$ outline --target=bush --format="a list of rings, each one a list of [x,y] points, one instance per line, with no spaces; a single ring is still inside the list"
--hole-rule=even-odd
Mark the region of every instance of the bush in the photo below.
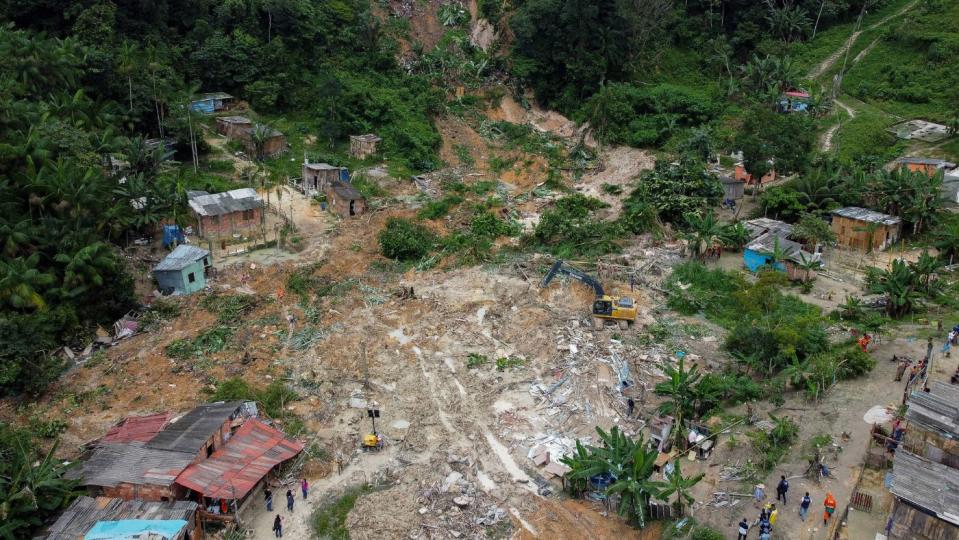
[[[425,227],[403,218],[390,218],[379,235],[379,242],[382,254],[388,258],[401,261],[418,261],[427,255],[432,249],[436,240],[434,234]]]
[[[267,387],[257,388],[239,378],[232,378],[220,382],[211,396],[211,401],[230,401],[234,400],[255,401],[270,418],[282,418],[289,415],[285,408],[290,402],[298,399],[298,395],[279,381],[273,381]]]
[[[701,525],[693,530],[690,536],[690,540],[724,540],[725,536],[721,533],[713,529]]]
[[[439,200],[429,202],[418,214],[418,218],[431,220],[440,218],[446,216],[453,207],[463,202],[463,198],[457,195],[449,195]]]
[[[575,194],[557,200],[554,207],[544,212],[532,235],[532,242],[560,257],[587,256],[595,256],[618,251],[619,247],[618,241],[625,231],[618,223],[599,220],[593,216],[595,211],[607,207],[602,201],[579,194]]]

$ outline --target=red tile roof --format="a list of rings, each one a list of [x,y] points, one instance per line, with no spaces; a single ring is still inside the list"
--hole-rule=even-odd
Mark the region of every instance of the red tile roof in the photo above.
[[[144,416],[132,416],[124,419],[108,431],[100,441],[102,443],[114,443],[149,442],[168,422],[173,415],[170,411],[156,414]]]
[[[251,418],[244,423],[224,446],[217,450],[207,459],[186,468],[176,479],[176,483],[210,498],[241,499],[275,466],[295,456],[305,448],[302,443],[286,438],[283,433],[267,425],[255,418]]]

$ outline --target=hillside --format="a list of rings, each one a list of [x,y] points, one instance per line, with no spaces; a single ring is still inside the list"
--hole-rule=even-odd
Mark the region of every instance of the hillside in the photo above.
[[[954,262],[959,250],[956,198],[941,172],[899,171],[893,160],[906,155],[959,160],[957,33],[942,21],[959,19],[955,0],[635,1],[592,0],[329,0],[154,2],[0,2],[0,164],[0,510],[0,537],[40,536],[82,491],[98,489],[79,474],[106,432],[128,417],[183,413],[210,401],[253,400],[263,421],[305,445],[304,453],[263,477],[222,516],[202,515],[211,538],[270,538],[277,513],[265,510],[260,489],[268,484],[278,497],[307,477],[313,491],[283,516],[286,535],[295,538],[731,538],[755,484],[776,485],[782,473],[795,480],[790,495],[811,491],[816,509],[829,491],[846,507],[856,491],[873,490],[877,513],[812,528],[784,510],[776,530],[781,538],[867,537],[881,531],[892,495],[865,469],[873,417],[887,429],[919,378],[893,388],[894,356],[918,359],[959,313]],[[953,128],[937,142],[896,139],[889,127],[912,118]],[[869,208],[883,219],[842,228],[833,212],[842,207]],[[921,381],[947,380],[957,361],[939,354]],[[693,429],[715,443],[697,459],[680,450]],[[229,497],[190,490],[184,497],[219,511]],[[170,237],[206,255],[186,262],[171,255]],[[597,281],[572,271],[543,286],[544,275],[561,259]],[[827,461],[834,475],[825,481],[807,473],[813,455]],[[649,450],[661,416],[682,424]],[[380,449],[364,448],[374,408]]]

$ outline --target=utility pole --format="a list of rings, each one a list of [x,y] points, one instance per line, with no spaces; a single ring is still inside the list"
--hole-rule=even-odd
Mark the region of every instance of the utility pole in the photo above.
[[[368,360],[366,352],[366,343],[365,341],[361,343],[361,360],[363,365],[364,375],[364,386],[367,390],[370,387],[369,382],[369,367]]]

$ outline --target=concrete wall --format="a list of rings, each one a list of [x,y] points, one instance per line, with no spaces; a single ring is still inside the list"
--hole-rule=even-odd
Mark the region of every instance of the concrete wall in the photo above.
[[[199,234],[202,236],[212,238],[231,235],[237,232],[246,232],[261,225],[263,217],[263,208],[256,208],[246,212],[250,212],[244,217],[244,211],[236,212],[220,216],[196,216],[199,228]]]
[[[865,230],[870,224],[866,222],[855,220],[834,214],[832,221],[831,228],[837,239],[837,244],[841,246],[859,250],[864,252],[869,250],[869,233]],[[881,225],[872,233],[872,250],[883,250],[899,240],[901,224],[891,226]]]

